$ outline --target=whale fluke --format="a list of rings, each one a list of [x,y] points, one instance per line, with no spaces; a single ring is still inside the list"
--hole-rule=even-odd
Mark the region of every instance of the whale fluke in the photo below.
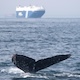
[[[25,72],[28,72],[33,73],[46,68],[52,65],[60,62],[64,60],[65,60],[71,56],[71,54],[62,55],[58,55],[51,57],[43,59],[36,61],[33,59],[29,57],[22,55],[14,54],[12,57],[12,61],[16,67],[17,67]]]

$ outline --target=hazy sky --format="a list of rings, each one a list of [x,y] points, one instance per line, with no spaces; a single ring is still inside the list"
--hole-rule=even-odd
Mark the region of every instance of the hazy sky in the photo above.
[[[48,18],[80,18],[80,0],[1,0],[0,3],[0,17],[7,16],[12,15],[10,14],[15,14],[15,12],[16,6],[20,5],[25,6],[32,5],[41,6],[41,5],[45,8],[46,12],[43,17]]]

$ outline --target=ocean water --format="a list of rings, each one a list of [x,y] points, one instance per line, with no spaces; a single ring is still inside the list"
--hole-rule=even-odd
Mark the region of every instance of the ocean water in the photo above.
[[[80,19],[52,19],[48,18],[50,19],[0,19],[0,80],[80,80]],[[25,73],[19,69],[15,67],[11,60],[13,54],[15,54],[15,53],[24,55],[32,58],[36,60],[42,59],[53,56],[63,54],[71,54],[71,57],[68,59],[57,64],[51,66],[47,68],[32,74],[33,73]]]

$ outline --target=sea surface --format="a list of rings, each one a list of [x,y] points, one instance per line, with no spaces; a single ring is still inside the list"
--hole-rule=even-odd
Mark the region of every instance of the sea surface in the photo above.
[[[55,19],[46,18],[44,19],[0,19],[0,80],[80,80],[80,19],[61,19],[55,18]],[[42,59],[53,56],[63,54],[71,54],[71,57],[68,59],[59,63],[53,65],[47,68],[37,72],[38,73],[25,73],[13,65],[11,57],[12,59],[13,54],[19,54],[27,56],[32,58],[36,60]]]

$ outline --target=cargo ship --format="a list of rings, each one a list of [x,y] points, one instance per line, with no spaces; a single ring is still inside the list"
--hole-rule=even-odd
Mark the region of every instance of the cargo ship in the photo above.
[[[16,7],[16,18],[40,18],[44,15],[45,11],[45,9],[41,6],[42,7],[34,6],[30,6],[32,5],[28,6],[22,6],[24,7],[20,6]]]

